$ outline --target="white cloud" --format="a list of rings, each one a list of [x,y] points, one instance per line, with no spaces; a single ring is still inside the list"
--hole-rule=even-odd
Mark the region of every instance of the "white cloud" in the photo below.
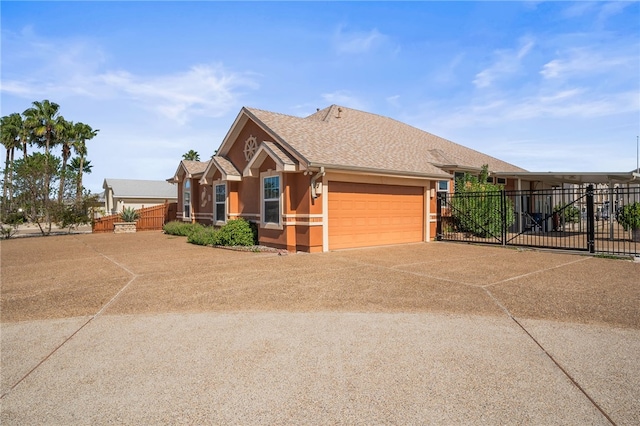
[[[339,54],[359,54],[368,52],[378,47],[387,42],[388,38],[387,36],[381,33],[375,28],[367,32],[354,32],[348,33],[343,31],[342,27],[336,31],[334,38],[334,42],[336,50]]]
[[[334,91],[336,92],[322,94],[321,96],[323,100],[329,103],[356,109],[365,110],[367,109],[366,103],[362,101],[356,97],[352,95],[347,91]]]
[[[401,106],[399,101],[400,97],[400,95],[393,95],[395,96],[390,96],[386,98],[387,103],[388,103],[392,106],[397,108]]]
[[[240,91],[246,88],[257,89],[257,83],[246,75],[227,71],[221,66],[197,65],[187,71],[167,75],[153,76],[136,76],[126,72],[112,72],[97,76],[96,80],[163,116],[182,124],[188,121],[191,115],[218,117],[223,115],[236,106],[236,100]]]
[[[493,85],[494,81],[501,77],[515,73],[519,70],[522,59],[530,52],[534,45],[534,41],[528,38],[521,39],[521,45],[517,50],[509,49],[498,50],[494,52],[497,59],[491,66],[477,73],[473,82],[477,88],[485,88]]]
[[[3,75],[0,90],[4,93],[31,100],[45,95],[60,101],[76,96],[104,99],[119,99],[124,103],[132,103],[181,124],[185,124],[192,116],[218,117],[228,112],[230,108],[236,108],[243,91],[257,89],[258,85],[254,74],[236,72],[227,69],[220,64],[207,64],[195,65],[185,70],[153,75],[134,74],[125,70],[108,70],[108,55],[97,46],[84,40],[41,40],[27,30],[20,36],[10,35],[11,52],[19,52],[11,60],[29,63],[30,67],[13,67],[21,70],[19,75]]]
[[[592,51],[586,48],[580,48],[558,53],[564,57],[551,60],[544,65],[540,73],[545,79],[562,79],[578,75],[588,76],[615,72],[626,69],[624,68],[637,66],[637,57],[623,54],[617,54],[609,52],[604,52]]]

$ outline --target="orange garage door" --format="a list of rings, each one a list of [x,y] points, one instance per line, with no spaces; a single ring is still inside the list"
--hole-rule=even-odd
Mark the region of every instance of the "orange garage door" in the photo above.
[[[424,196],[422,187],[336,182],[331,181],[329,185],[328,200],[328,216],[329,250],[338,249],[413,242],[419,242],[424,240]]]

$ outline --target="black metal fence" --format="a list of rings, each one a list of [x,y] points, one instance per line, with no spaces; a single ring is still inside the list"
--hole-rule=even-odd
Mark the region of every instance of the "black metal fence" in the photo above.
[[[451,194],[442,192],[438,193],[437,214],[437,239],[441,240],[573,250],[618,255],[631,255],[640,256],[640,230],[624,229],[621,218],[624,207],[640,201],[640,186],[627,186],[595,188],[591,185],[584,187],[557,188],[542,190],[502,191]]]

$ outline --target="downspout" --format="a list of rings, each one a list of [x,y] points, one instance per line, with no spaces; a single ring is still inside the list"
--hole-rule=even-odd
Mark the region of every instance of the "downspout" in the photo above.
[[[317,199],[319,196],[316,189],[316,181],[320,178],[324,176],[325,176],[325,171],[324,167],[320,167],[320,171],[314,175],[311,179],[310,185],[311,187],[311,195],[313,200]]]

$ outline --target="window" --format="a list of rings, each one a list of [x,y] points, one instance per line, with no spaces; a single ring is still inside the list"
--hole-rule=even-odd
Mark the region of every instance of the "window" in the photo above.
[[[441,192],[448,192],[449,188],[449,181],[447,180],[442,180],[438,182],[438,191]]]
[[[190,180],[186,179],[184,183],[183,196],[183,219],[190,219],[191,215],[191,189]]]
[[[226,184],[215,185],[215,221],[222,221],[222,222],[226,221]]]
[[[280,176],[269,176],[263,178],[263,223],[280,224]]]
[[[507,181],[507,179],[505,178],[496,177],[496,182],[494,183],[501,185],[506,185]]]

